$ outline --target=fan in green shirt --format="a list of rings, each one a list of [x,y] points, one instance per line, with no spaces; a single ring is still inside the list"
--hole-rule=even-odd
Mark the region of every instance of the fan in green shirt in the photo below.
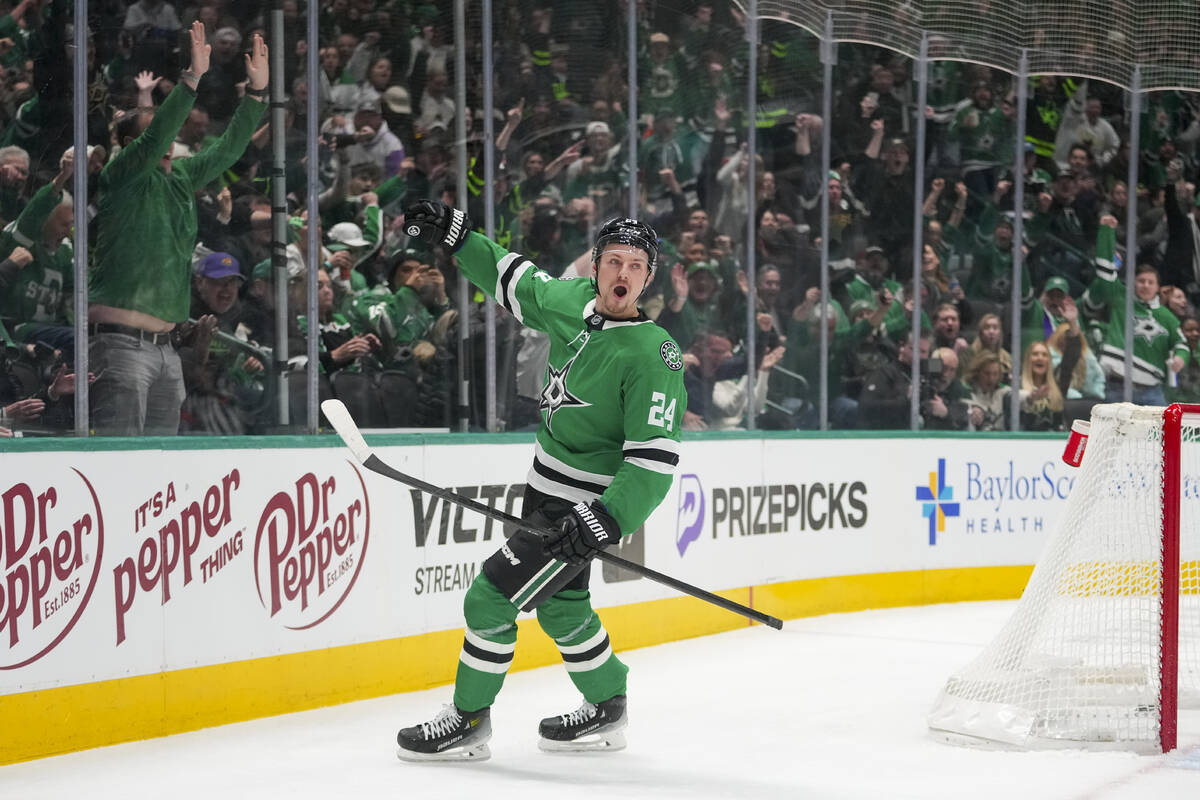
[[[191,66],[157,111],[133,114],[117,126],[123,148],[100,172],[97,205],[95,260],[89,276],[90,357],[98,376],[92,388],[92,423],[97,432],[115,435],[176,434],[184,389],[179,357],[171,343],[169,331],[188,318],[192,275],[192,255],[197,235],[195,193],[235,164],[244,151],[262,114],[269,75],[267,46],[255,35],[246,64],[249,85],[245,96],[220,139],[196,155],[172,161],[170,157],[177,133],[194,105],[199,78],[208,70],[211,48],[206,41],[203,23],[195,22],[191,29]]]

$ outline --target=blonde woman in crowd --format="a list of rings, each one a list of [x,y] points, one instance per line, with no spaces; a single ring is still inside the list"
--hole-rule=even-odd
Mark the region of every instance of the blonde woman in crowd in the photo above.
[[[1021,409],[1020,414],[1020,425],[1022,430],[1039,431],[1063,430],[1064,404],[1062,394],[1054,378],[1051,352],[1045,342],[1034,342],[1026,350],[1022,368],[1020,394]]]
[[[1078,330],[1072,332],[1070,324],[1064,322],[1060,324],[1046,342],[1050,350],[1054,369],[1056,373],[1066,357],[1070,361],[1071,350],[1075,347],[1079,347],[1080,351],[1069,376],[1060,376],[1060,384],[1067,382],[1066,399],[1078,399],[1083,398],[1104,400],[1105,394],[1105,378],[1103,370],[1097,358],[1087,345],[1086,337],[1081,336]]]

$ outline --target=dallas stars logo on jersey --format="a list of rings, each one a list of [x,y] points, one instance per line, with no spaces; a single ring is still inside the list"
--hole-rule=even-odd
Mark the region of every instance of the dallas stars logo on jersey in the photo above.
[[[667,367],[673,371],[680,371],[683,367],[683,359],[678,345],[673,340],[669,340],[661,345],[660,350],[660,355]]]
[[[546,383],[540,395],[539,409],[545,412],[546,426],[552,430],[552,423],[554,415],[557,411],[565,407],[586,407],[590,404],[573,395],[566,386],[568,375],[578,355],[578,351],[574,356],[565,363],[561,369],[556,369],[548,364]]]
[[[1137,317],[1134,327],[1134,335],[1144,340],[1148,343],[1153,343],[1161,336],[1167,336],[1169,333],[1168,329],[1164,326],[1152,315],[1141,317]]]

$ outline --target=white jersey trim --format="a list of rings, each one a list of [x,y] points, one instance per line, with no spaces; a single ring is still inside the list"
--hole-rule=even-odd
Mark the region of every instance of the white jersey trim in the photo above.
[[[602,323],[597,327],[600,329],[608,329],[653,323],[653,321],[647,318],[638,318],[627,320],[619,320],[602,317]],[[586,321],[590,317],[596,314],[595,307],[597,300],[593,299],[586,304],[582,311],[581,318]]]
[[[648,448],[668,451],[674,453],[678,453],[679,449],[679,442],[673,439],[665,437],[657,437],[643,441],[626,440],[623,445],[623,450]]]
[[[613,476],[585,471],[571,466],[547,453],[539,441],[535,441],[535,458],[547,466],[569,477],[606,486],[612,483]]]
[[[671,475],[675,470],[675,466],[660,461],[636,457],[625,457],[624,462],[647,470],[662,474]]]
[[[502,282],[504,277],[513,264],[521,256],[517,253],[510,252],[501,258],[497,265],[497,280],[495,290],[495,296],[499,302],[503,302],[506,294],[504,291]]]
[[[600,494],[592,492],[545,478],[531,469],[527,475],[526,481],[529,486],[545,494],[564,499],[573,503],[580,502],[589,503],[600,498]]]
[[[509,292],[507,297],[509,309],[514,316],[519,322],[524,323],[523,309],[517,295],[517,286],[522,279],[530,270],[534,269],[532,262],[525,260],[516,268],[513,275],[508,284]]]
[[[672,439],[664,437],[657,437],[646,441],[625,441],[623,445],[624,461],[644,469],[663,474],[673,474],[679,459],[679,443]]]

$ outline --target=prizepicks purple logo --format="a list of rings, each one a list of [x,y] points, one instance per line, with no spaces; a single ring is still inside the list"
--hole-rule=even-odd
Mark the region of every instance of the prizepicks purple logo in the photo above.
[[[705,520],[705,495],[700,479],[696,474],[685,474],[680,477],[677,516],[676,545],[681,557],[683,557],[689,545],[698,539],[703,529]]]

